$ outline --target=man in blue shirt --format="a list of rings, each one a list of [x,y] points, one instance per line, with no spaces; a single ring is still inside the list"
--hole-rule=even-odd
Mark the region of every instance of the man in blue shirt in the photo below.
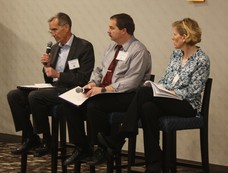
[[[83,39],[77,37],[71,33],[71,27],[72,23],[70,17],[64,13],[59,13],[48,20],[49,26],[49,33],[53,36],[57,43],[52,46],[50,53],[43,54],[41,58],[41,63],[44,65],[43,72],[45,82],[53,85],[54,87],[48,89],[30,90],[24,90],[18,89],[10,91],[7,96],[14,122],[16,131],[22,130],[25,140],[22,145],[12,150],[12,154],[21,154],[31,149],[36,149],[34,156],[42,156],[46,154],[50,151],[50,146],[51,138],[48,117],[50,114],[50,110],[53,106],[58,105],[63,103],[63,100],[58,97],[58,95],[76,86],[84,86],[88,81],[94,66],[94,51],[91,43]],[[43,133],[43,139],[41,143],[38,134]],[[33,116],[33,128],[30,118],[30,112]]]

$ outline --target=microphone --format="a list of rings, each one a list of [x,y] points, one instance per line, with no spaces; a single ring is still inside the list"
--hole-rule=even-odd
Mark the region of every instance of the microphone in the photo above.
[[[46,51],[47,54],[49,54],[51,50],[51,48],[53,44],[50,40],[47,44]],[[42,64],[46,65],[45,66],[49,63],[46,62]]]
[[[51,48],[53,44],[50,40],[47,44],[46,51],[47,54],[49,54],[51,50]]]
[[[75,89],[75,92],[78,93],[85,93],[89,91],[91,89],[85,89],[79,86],[78,85]]]

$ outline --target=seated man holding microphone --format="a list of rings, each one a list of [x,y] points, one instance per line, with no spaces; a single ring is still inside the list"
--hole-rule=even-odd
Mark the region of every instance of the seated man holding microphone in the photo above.
[[[15,89],[9,92],[7,96],[8,101],[12,114],[16,131],[22,130],[25,138],[24,144],[12,150],[12,154],[21,154],[35,148],[35,152],[34,156],[42,156],[49,153],[50,149],[51,133],[50,135],[49,121],[48,117],[50,114],[50,108],[56,105],[64,103],[63,101],[58,95],[76,86],[84,86],[88,81],[94,66],[94,62],[95,60],[93,47],[91,43],[72,34],[71,29],[72,23],[70,18],[67,14],[60,12],[48,20],[50,34],[53,36],[57,43],[52,46],[50,51],[42,55],[41,62],[44,65],[43,72],[45,82],[53,85],[54,87],[46,89],[32,90]],[[43,133],[43,139],[41,143],[38,134]],[[30,113],[33,117],[33,126],[30,120]]]

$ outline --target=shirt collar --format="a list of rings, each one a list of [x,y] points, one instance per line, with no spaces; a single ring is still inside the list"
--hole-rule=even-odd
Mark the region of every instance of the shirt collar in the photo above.
[[[71,47],[73,41],[74,35],[72,34],[70,38],[65,45],[61,45],[60,42],[58,45],[61,47],[65,47],[63,46],[70,47]]]
[[[132,42],[136,40],[136,38],[132,35],[122,46],[122,50],[127,51],[130,46]],[[116,49],[118,45],[116,43],[114,46],[114,49]]]

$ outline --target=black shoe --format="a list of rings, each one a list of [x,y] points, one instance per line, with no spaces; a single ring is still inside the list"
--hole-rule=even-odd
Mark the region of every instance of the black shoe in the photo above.
[[[34,135],[30,138],[26,139],[24,143],[20,146],[16,148],[11,150],[11,153],[15,155],[18,155],[29,151],[30,150],[37,148],[40,144],[40,139],[38,135]]]
[[[41,157],[50,153],[50,142],[48,142],[44,140],[43,140],[38,148],[36,148],[34,153],[34,157]]]
[[[89,161],[88,159],[86,163],[91,166],[93,166],[104,163],[108,158],[108,154],[107,150],[103,147],[98,147],[94,152],[92,157],[91,157]]]
[[[72,151],[72,155],[64,161],[63,165],[64,163],[64,167],[65,166],[75,163],[78,161],[80,161],[87,158],[87,157],[91,156],[92,152],[91,148],[88,147],[84,148],[83,148],[76,146],[73,152]]]
[[[125,142],[125,139],[124,138],[120,138],[120,137],[115,139],[111,137],[106,136],[102,133],[99,132],[97,136],[98,142],[103,146],[107,148],[108,152],[116,153],[120,152]]]

